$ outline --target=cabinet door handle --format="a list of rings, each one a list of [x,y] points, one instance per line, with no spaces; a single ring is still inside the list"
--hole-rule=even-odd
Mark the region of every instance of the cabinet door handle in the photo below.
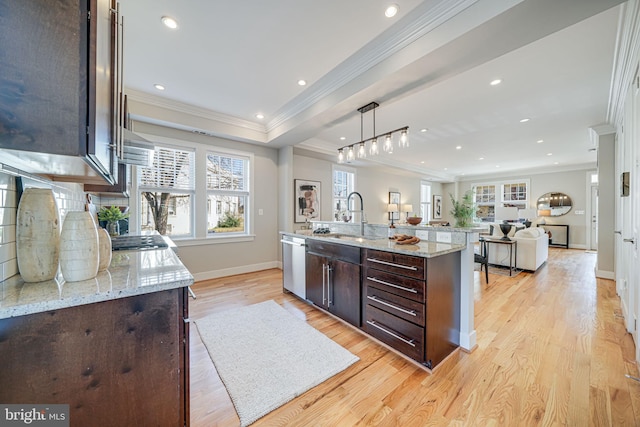
[[[376,259],[372,258],[367,258],[367,262],[368,261],[389,266],[396,267],[409,270],[416,271],[418,270],[418,268],[414,266],[408,266],[389,262]]]
[[[371,300],[386,306],[388,307],[399,311],[413,316],[417,316],[415,310],[407,310],[403,308],[390,303],[378,298],[375,295],[371,296],[367,295],[367,298]]]
[[[631,243],[633,244],[635,243],[635,239],[633,238],[623,238],[623,242]]]
[[[394,284],[372,277],[367,276],[367,279],[377,283],[396,288],[405,291],[416,294],[419,292],[416,289],[404,287],[399,285]]]
[[[331,283],[331,273],[332,269],[330,265],[328,263],[327,265],[327,289],[328,307],[330,307],[333,303],[332,299],[333,287]]]
[[[375,321],[371,321],[367,320],[366,323],[372,326],[393,337],[413,347],[417,347],[416,346],[414,342],[416,340],[408,340],[402,337],[395,333],[390,331],[383,327],[378,325]]]
[[[326,302],[325,286],[326,280],[326,264],[323,263],[322,268],[322,290],[323,306]]]

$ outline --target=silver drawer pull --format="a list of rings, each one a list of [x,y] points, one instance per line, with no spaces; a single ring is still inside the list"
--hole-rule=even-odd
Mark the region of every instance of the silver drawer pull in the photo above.
[[[417,294],[418,292],[416,289],[410,288],[405,287],[387,282],[376,278],[367,276],[367,279],[377,283],[396,288],[405,291]]]
[[[375,321],[371,321],[367,320],[366,323],[380,330],[393,337],[402,341],[407,344],[413,346],[411,347],[416,347],[414,340],[407,340],[404,338],[382,327],[375,323]]]
[[[413,316],[417,316],[415,310],[407,310],[403,308],[397,306],[380,299],[375,296],[376,295],[372,296],[367,295],[367,298],[371,300],[379,303],[386,306],[399,311]]]
[[[367,258],[367,261],[395,267],[401,268],[409,270],[416,271],[418,270],[418,268],[414,266],[409,266],[393,263],[380,260],[372,258]]]

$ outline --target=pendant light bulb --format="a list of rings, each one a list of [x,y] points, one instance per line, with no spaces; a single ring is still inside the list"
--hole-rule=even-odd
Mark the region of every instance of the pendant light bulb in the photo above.
[[[361,158],[366,158],[366,149],[364,141],[359,143],[358,153],[358,157]]]
[[[385,138],[385,141],[383,147],[383,151],[389,153],[391,153],[393,150],[393,145],[391,137],[391,134],[387,134]]]
[[[409,143],[408,142],[407,130],[405,129],[401,131],[400,142],[400,146],[403,147],[408,147]]]
[[[371,142],[370,150],[370,154],[373,155],[377,155],[379,152],[377,140],[377,138],[373,138]]]
[[[338,163],[344,163],[344,153],[342,148],[341,147],[338,151]]]
[[[355,155],[354,149],[353,146],[350,146],[347,153],[347,161],[351,161],[354,159]]]

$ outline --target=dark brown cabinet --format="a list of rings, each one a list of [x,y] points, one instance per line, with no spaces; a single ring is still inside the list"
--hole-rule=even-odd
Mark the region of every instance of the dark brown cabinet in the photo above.
[[[0,402],[7,404],[69,404],[71,426],[163,426],[172,427],[189,425],[189,357],[188,304],[187,287],[0,320]]]
[[[424,258],[377,250],[366,249],[364,253],[364,270],[363,279],[365,296],[363,303],[364,318],[362,327],[368,334],[401,352],[429,368],[433,368],[459,346],[459,287],[460,256],[458,252],[439,256],[434,258]]]
[[[360,248],[350,246],[312,240],[308,240],[307,247],[305,271],[306,277],[306,298],[317,306],[326,310],[355,326],[360,327],[361,321]]]
[[[117,180],[117,157],[114,149],[116,114],[117,27],[113,0],[62,0],[52,3],[48,0],[0,0],[0,94],[0,145],[2,162],[27,172],[49,175],[59,180],[114,184]]]

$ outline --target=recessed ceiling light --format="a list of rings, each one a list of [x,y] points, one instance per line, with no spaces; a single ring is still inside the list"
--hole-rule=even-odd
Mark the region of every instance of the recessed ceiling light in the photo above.
[[[346,140],[346,137],[342,136],[343,137],[338,138],[343,141]]]
[[[419,162],[422,164],[423,164],[426,162],[424,161]]]
[[[552,156],[554,154],[550,153],[545,154],[548,156]]]
[[[490,85],[495,86],[501,83],[503,81],[500,79],[495,79],[490,82]]]
[[[154,87],[158,90],[163,91],[165,90],[165,86],[160,84],[154,84]]]
[[[447,171],[449,169],[445,167],[444,170]]]
[[[426,128],[424,128],[419,131],[421,132],[426,132],[429,130]]]
[[[522,123],[524,123],[530,121],[530,118],[524,118],[519,121]]]
[[[389,18],[394,17],[397,13],[399,10],[399,6],[396,4],[392,4],[388,6],[385,11],[385,16]]]
[[[260,113],[258,113],[254,116],[259,119],[263,119],[264,117],[264,115]]]
[[[554,162],[554,165],[558,165],[560,163],[558,162]]]
[[[481,157],[477,160],[483,160],[486,158],[483,157]]]
[[[178,25],[177,21],[173,18],[168,16],[163,16],[161,19],[162,23],[167,27],[171,29],[177,29]]]
[[[456,148],[455,146],[456,150],[461,150],[462,148],[462,146],[456,146]]]
[[[499,168],[500,168],[500,165],[497,165],[494,167]]]
[[[298,80],[297,84],[300,86],[305,86],[307,84],[306,80],[302,79]]]
[[[537,143],[539,144],[545,142],[541,139],[536,141],[538,142]]]

